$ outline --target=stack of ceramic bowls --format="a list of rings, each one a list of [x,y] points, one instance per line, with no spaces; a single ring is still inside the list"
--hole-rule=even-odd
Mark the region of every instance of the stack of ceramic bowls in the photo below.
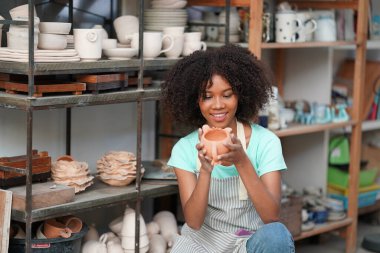
[[[9,28],[9,32],[7,32],[7,47],[11,49],[24,49],[24,50],[28,49],[29,37],[29,32],[28,25],[16,25],[12,24]],[[10,10],[10,13],[12,20],[21,21],[28,21],[29,18],[28,13],[28,3],[14,8]],[[34,11],[34,48],[37,49],[39,30],[38,26],[40,21],[35,10]]]
[[[239,42],[240,36],[240,18],[236,8],[231,8],[230,18],[229,29],[229,42],[234,43],[235,43]],[[223,27],[219,27],[218,36],[218,41],[220,42],[224,42],[225,40],[225,28]],[[225,24],[226,22],[226,13],[227,12],[223,11],[222,12],[219,16],[219,23],[221,24]]]
[[[110,185],[115,186],[124,186],[129,184],[136,179],[136,158],[134,154],[129,152],[123,151],[111,151],[107,153],[101,158],[97,162],[97,171],[100,179],[104,182]]]
[[[144,29],[150,31],[163,31],[163,28],[167,27],[180,26],[186,26],[187,22],[187,13],[185,9],[167,9],[161,8],[163,9],[149,9],[145,10],[144,15]]]
[[[151,3],[152,10],[153,9],[180,9],[184,8],[187,4],[187,1],[181,0],[152,0]]]
[[[39,27],[40,33],[38,39],[38,48],[40,49],[55,50],[62,50],[66,48],[67,46],[67,35],[69,34],[71,27],[71,23],[55,22],[40,22]]]

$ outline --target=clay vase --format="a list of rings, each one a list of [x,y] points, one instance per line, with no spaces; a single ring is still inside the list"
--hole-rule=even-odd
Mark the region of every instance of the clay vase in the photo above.
[[[218,154],[219,155],[229,152],[228,148],[224,146],[224,143],[229,142],[231,142],[230,133],[231,135],[232,129],[228,127],[223,129],[221,128],[212,128],[207,125],[203,125],[202,129],[203,133],[201,137],[201,143],[203,143],[206,150],[206,156],[210,157],[212,160],[211,165],[219,164],[221,163],[217,161]]]
[[[44,222],[43,234],[47,237],[45,238],[61,238],[59,237],[65,238],[69,238],[71,235],[72,231],[63,224],[59,222],[54,219],[49,219]]]

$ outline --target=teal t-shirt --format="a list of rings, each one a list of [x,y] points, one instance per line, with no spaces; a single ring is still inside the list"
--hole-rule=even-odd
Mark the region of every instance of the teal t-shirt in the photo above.
[[[259,177],[268,172],[287,169],[283,156],[280,139],[271,131],[256,124],[251,124],[252,131],[249,143],[247,149],[247,154],[255,169]],[[168,162],[168,165],[176,168],[185,170],[196,174],[197,156],[197,152],[196,145],[199,141],[198,136],[198,132],[195,131],[180,139],[175,145],[172,150],[171,156]],[[212,177],[219,178],[225,178],[239,175],[234,165],[229,166],[215,165],[212,173]]]

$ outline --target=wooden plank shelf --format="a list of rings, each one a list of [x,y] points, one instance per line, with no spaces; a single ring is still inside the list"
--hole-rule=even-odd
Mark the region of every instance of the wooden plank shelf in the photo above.
[[[352,219],[351,218],[347,218],[345,219],[340,221],[324,223],[325,224],[320,224],[316,225],[316,227],[309,231],[302,232],[301,234],[295,237],[294,238],[295,241],[307,238],[324,233],[336,230],[337,229],[343,228],[351,224],[352,223]]]
[[[107,60],[103,59],[92,62],[70,62],[48,63],[35,63],[35,75],[46,75],[69,74],[81,74],[92,73],[113,72],[136,71],[140,68],[140,59],[120,60]],[[159,57],[152,60],[144,60],[144,70],[164,70],[168,69],[176,63],[179,59],[170,59],[163,57]],[[10,62],[0,61],[0,73],[21,74],[28,75],[28,63]]]
[[[25,110],[30,107],[36,110],[60,108],[81,107],[86,106],[97,105],[112,104],[130,102],[134,102],[138,100],[158,100],[161,93],[159,86],[153,85],[138,91],[136,87],[128,88],[124,91],[120,91],[98,94],[69,95],[41,97],[37,98],[16,94],[8,94],[0,91],[0,108],[11,108]]]
[[[224,0],[188,0],[188,6],[214,6],[223,7],[226,5],[226,1]],[[231,0],[231,6],[249,7],[250,5],[250,0]]]
[[[98,208],[120,204],[124,202],[137,200],[137,191],[135,186],[135,182],[127,186],[121,187],[115,187],[107,185],[96,178],[95,183],[83,192],[76,195],[73,202],[32,210],[31,217],[33,222],[56,217],[92,210]],[[158,182],[155,184],[151,182],[145,183],[143,179],[141,186],[141,197],[156,197],[169,195],[178,193],[178,189],[177,185],[169,184],[162,184]],[[25,212],[16,210],[12,210],[12,220],[23,222],[25,222]]]
[[[351,121],[335,123],[319,124],[306,125],[300,124],[291,124],[288,128],[274,131],[275,134],[280,137],[284,137],[298,135],[307,134],[312,133],[319,132],[331,129],[341,128],[354,125],[354,121],[351,120]]]
[[[346,49],[355,48],[355,42],[347,41],[322,42],[315,41],[313,42],[307,42],[279,43],[272,42],[268,43],[262,43],[261,46],[262,49],[281,49],[302,48],[319,48],[323,47],[328,48],[341,49],[339,48]],[[206,41],[207,45],[207,47],[211,48],[215,48],[223,46],[225,43],[220,42],[216,42]],[[239,42],[241,43],[235,43],[243,47],[248,48],[248,43],[244,42]]]

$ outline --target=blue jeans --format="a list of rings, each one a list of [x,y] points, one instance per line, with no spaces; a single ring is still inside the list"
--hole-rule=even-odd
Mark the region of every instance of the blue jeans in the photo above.
[[[278,222],[273,222],[275,223],[270,223],[266,224],[255,232],[249,239],[246,244],[246,248],[248,253],[295,253],[295,248],[293,239],[290,233],[286,227],[282,223]]]

